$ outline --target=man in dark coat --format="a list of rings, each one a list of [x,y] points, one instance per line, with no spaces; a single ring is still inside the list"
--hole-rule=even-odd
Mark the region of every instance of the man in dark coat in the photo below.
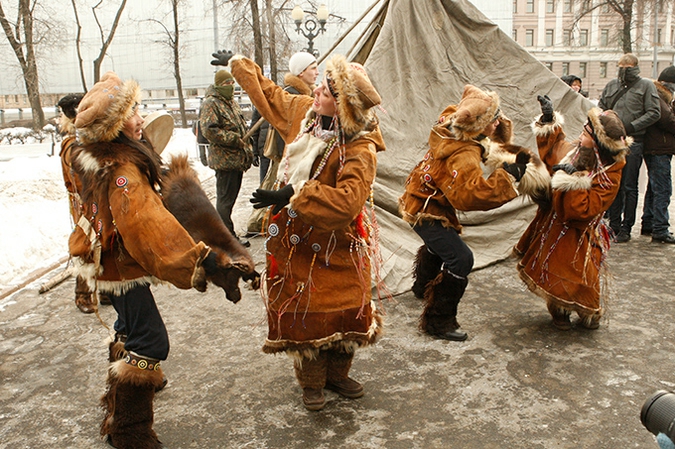
[[[644,160],[647,167],[649,180],[644,202],[642,219],[641,234],[652,236],[652,242],[675,244],[675,237],[669,230],[669,214],[668,210],[672,193],[671,166],[672,155],[675,154],[675,115],[673,111],[673,93],[675,89],[675,66],[669,66],[660,73],[658,80],[654,82],[660,99],[661,117],[657,122],[647,128],[644,143]]]

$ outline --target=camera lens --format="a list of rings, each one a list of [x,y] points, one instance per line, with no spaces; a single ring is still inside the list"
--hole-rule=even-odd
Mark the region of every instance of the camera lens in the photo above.
[[[664,390],[660,390],[655,393],[649,398],[645,402],[642,407],[640,416],[642,424],[651,432],[655,435],[663,433],[675,442],[675,393],[669,392]]]

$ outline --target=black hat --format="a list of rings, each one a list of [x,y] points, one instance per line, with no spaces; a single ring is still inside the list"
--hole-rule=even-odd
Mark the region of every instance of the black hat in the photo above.
[[[660,74],[658,78],[658,81],[673,83],[675,83],[675,66],[670,66],[666,67]]]

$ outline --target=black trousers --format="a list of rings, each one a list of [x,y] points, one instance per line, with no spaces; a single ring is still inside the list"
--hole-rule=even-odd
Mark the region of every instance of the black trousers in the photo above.
[[[474,260],[472,251],[460,237],[456,230],[452,228],[446,228],[438,221],[426,222],[417,223],[413,228],[416,233],[421,237],[430,251],[440,257],[443,262],[443,268],[460,277],[466,278],[473,268]]]
[[[169,352],[169,340],[166,328],[155,302],[154,297],[148,285],[139,285],[121,295],[110,295],[111,303],[119,316],[114,327],[116,331],[128,335],[125,344],[125,349],[146,357],[159,360],[166,360]]]
[[[231,216],[234,205],[241,188],[243,177],[243,172],[235,171],[229,171],[215,170],[216,184],[216,208],[224,223],[233,236],[236,236]]]

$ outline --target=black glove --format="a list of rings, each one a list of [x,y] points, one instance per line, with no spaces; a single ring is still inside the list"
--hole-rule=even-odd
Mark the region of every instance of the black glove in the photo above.
[[[542,96],[538,94],[537,99],[540,103],[542,115],[541,120],[540,118],[541,123],[551,123],[553,120],[553,103],[547,95]]]
[[[531,154],[525,151],[520,151],[522,152],[517,153],[515,162],[518,164],[526,165],[530,161],[531,157]]]
[[[518,162],[510,164],[504,161],[502,168],[514,177],[516,181],[520,181],[525,173],[526,169],[526,165]]]
[[[553,172],[560,170],[564,170],[567,174],[572,174],[576,172],[577,170],[572,164],[568,163],[563,163],[565,164],[557,164],[552,167]]]
[[[202,262],[201,266],[203,267],[205,272],[207,276],[212,276],[216,274],[218,269],[217,262],[217,257],[214,251],[210,251],[206,258]]]
[[[235,55],[231,51],[227,50],[220,50],[212,54],[212,57],[216,58],[211,61],[211,65],[220,66],[227,66],[230,59]]]
[[[252,193],[253,197],[250,201],[255,209],[263,208],[274,205],[272,212],[273,214],[277,214],[280,210],[290,202],[290,198],[294,195],[294,189],[290,183],[279,190],[272,190],[256,189],[256,191]]]

